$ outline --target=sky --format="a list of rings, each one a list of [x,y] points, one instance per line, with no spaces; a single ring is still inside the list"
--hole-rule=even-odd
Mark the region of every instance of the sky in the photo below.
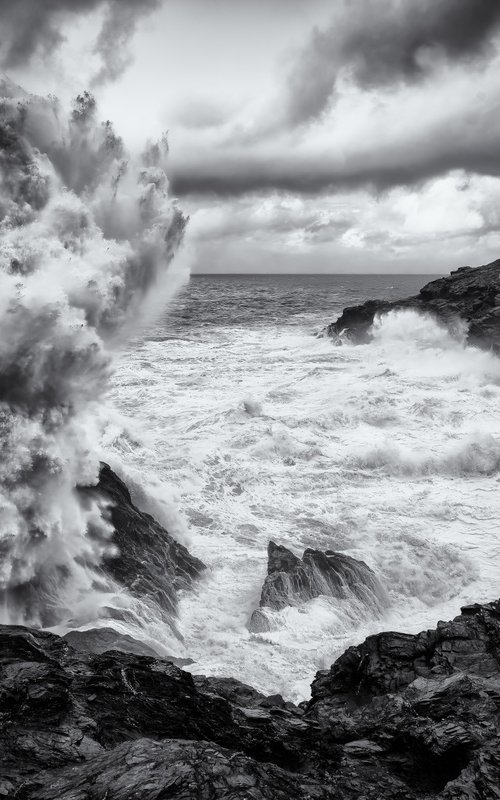
[[[500,0],[128,0],[0,0],[0,68],[31,93],[58,95],[65,103],[84,88],[94,92],[103,118],[110,119],[133,151],[169,130],[171,188],[189,217],[188,240],[194,272],[388,272],[443,273],[464,264],[479,265],[500,256]]]

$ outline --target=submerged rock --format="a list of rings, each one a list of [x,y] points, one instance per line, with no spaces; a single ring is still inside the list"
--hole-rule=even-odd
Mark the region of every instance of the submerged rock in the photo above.
[[[260,600],[260,608],[253,612],[249,625],[251,631],[257,633],[272,629],[273,625],[272,615],[267,610],[278,611],[288,606],[298,605],[319,596],[327,596],[341,600],[350,598],[359,601],[375,612],[381,612],[389,603],[388,594],[373,571],[363,562],[337,552],[306,549],[301,560],[288,549],[271,541],[268,546],[268,573],[264,582]]]
[[[117,548],[117,553],[104,558],[104,569],[114,579],[137,597],[150,599],[161,610],[174,616],[177,606],[177,591],[190,588],[193,581],[200,576],[205,567],[202,561],[190,554],[186,547],[178,542],[150,515],[139,510],[133,503],[127,486],[111,469],[107,464],[101,464],[98,486],[81,488],[81,495],[101,498],[109,502],[108,514],[113,530],[111,541]]]
[[[64,639],[76,650],[95,654],[99,654],[111,650],[117,650],[142,655],[157,657],[160,655],[155,649],[127,634],[120,634],[112,628],[93,628],[85,631],[77,630],[70,631],[64,635]]]
[[[180,658],[169,655],[152,646],[129,635],[121,633],[110,627],[103,627],[84,630],[71,630],[62,637],[76,650],[89,653],[98,654],[111,650],[115,650],[140,655],[163,658],[179,666],[184,666],[194,663],[191,658]]]
[[[113,651],[97,655],[75,651],[64,639],[49,633],[16,626],[0,626],[0,795],[18,800],[193,800],[233,800],[246,797],[256,800],[432,800],[484,800],[497,797],[500,784],[500,601],[464,608],[459,618],[419,634],[382,633],[347,651],[329,669],[318,673],[313,683],[311,701],[299,709],[278,695],[267,697],[235,680],[191,675],[165,660]]]
[[[340,340],[345,337],[356,342],[367,342],[370,338],[370,330],[376,316],[383,315],[396,310],[412,310],[429,314],[449,325],[460,319],[468,323],[468,338],[471,343],[491,347],[500,353],[500,259],[489,264],[475,268],[469,266],[460,268],[449,275],[426,284],[417,295],[397,301],[370,300],[360,305],[346,308],[338,319],[327,327],[327,333]]]

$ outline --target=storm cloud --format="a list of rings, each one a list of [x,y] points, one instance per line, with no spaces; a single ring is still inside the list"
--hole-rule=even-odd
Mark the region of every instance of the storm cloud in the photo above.
[[[252,148],[226,146],[212,149],[211,154],[191,152],[184,158],[174,158],[171,177],[174,191],[179,195],[189,194],[231,196],[277,191],[308,195],[364,188],[378,192],[397,186],[411,186],[456,170],[483,175],[500,175],[500,103],[481,96],[471,99],[468,113],[464,115],[460,97],[448,108],[439,104],[439,94],[432,102],[423,97],[421,103],[405,102],[398,97],[391,107],[366,116],[357,130],[359,118],[349,122],[348,113],[337,127],[325,125],[316,135],[297,140],[291,137],[268,141]]]
[[[333,246],[342,264],[363,268],[363,251],[383,266],[389,252],[417,268],[416,250],[434,270],[443,267],[445,240],[460,248],[464,264],[477,243],[486,250],[481,260],[497,258],[500,234],[497,209],[500,187],[500,0],[241,0],[0,0],[0,65],[31,92],[62,94],[73,82],[76,91],[94,87],[106,118],[117,120],[128,149],[141,148],[145,131],[156,137],[169,130],[171,187],[191,217],[188,236],[195,242],[196,264],[230,271],[245,258],[242,270],[257,268],[270,252],[279,269],[286,269],[289,257],[327,269]],[[154,13],[154,24],[140,24],[141,15]],[[133,57],[134,68],[123,72]]]
[[[159,7],[161,0],[70,0],[0,0],[0,65],[6,69],[24,66],[35,54],[47,58],[64,40],[63,27],[70,18],[100,10],[104,11],[104,18],[94,51],[101,57],[102,65],[92,83],[102,83],[117,78],[128,65],[130,59],[126,46],[134,31],[139,18]]]
[[[354,83],[366,89],[403,82],[416,82],[431,72],[436,59],[469,60],[487,55],[491,47],[491,39],[500,24],[500,3],[496,0],[394,0],[345,0],[338,8],[331,25],[325,30],[315,29],[291,71],[288,84],[288,118],[292,124],[300,124],[319,116],[325,109],[335,94],[338,77],[342,73],[347,74]]]

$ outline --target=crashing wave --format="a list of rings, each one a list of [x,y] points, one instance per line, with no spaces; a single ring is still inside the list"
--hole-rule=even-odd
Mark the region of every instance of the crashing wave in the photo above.
[[[97,568],[110,549],[109,529],[98,500],[82,505],[75,487],[97,482],[99,466],[95,445],[99,435],[97,410],[111,372],[114,351],[136,330],[144,308],[182,241],[186,220],[170,197],[166,171],[167,139],[147,147],[140,158],[131,159],[109,121],[99,122],[94,98],[86,92],[76,98],[71,113],[66,117],[55,98],[32,97],[5,80],[0,86],[0,446],[0,587],[4,621],[38,622],[41,615],[58,622],[95,586]],[[37,587],[37,608],[26,602],[24,589],[32,583]]]

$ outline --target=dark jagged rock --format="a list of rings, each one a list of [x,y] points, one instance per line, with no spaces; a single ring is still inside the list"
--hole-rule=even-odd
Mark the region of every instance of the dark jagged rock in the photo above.
[[[172,615],[176,612],[178,590],[188,589],[205,568],[204,564],[171,536],[152,516],[139,510],[132,502],[128,488],[107,464],[101,464],[98,486],[79,489],[82,495],[103,498],[110,501],[109,516],[113,529],[111,541],[116,545],[117,554],[105,557],[104,568],[112,577],[138,597],[151,599],[162,610]]]
[[[0,796],[21,800],[235,800],[241,797],[257,800],[483,800],[498,798],[500,782],[500,602],[467,607],[457,619],[417,635],[386,633],[368,638],[363,644],[349,649],[328,671],[318,673],[312,687],[312,700],[301,709],[277,696],[267,697],[233,679],[194,677],[165,660],[112,651],[96,656],[75,651],[66,641],[52,634],[15,626],[0,626]]]
[[[365,563],[337,552],[306,549],[301,560],[286,548],[271,541],[268,546],[268,572],[261,593],[260,608],[253,613],[249,627],[252,632],[262,632],[270,629],[271,623],[266,615],[265,609],[280,610],[290,605],[297,605],[322,595],[342,599],[353,597],[365,604],[374,611],[380,611],[388,605],[388,594],[374,573]]]
[[[376,758],[381,767],[408,784],[418,796],[475,800],[500,797],[500,601],[484,605],[478,605],[462,608],[462,614],[451,622],[440,622],[436,629],[413,635],[389,632],[369,637],[359,646],[350,648],[327,671],[319,672],[312,686],[312,697],[305,715],[319,721],[324,736],[365,758]]]
[[[303,712],[290,704],[278,703],[235,681],[194,677],[165,660],[112,651],[97,656],[74,651],[65,640],[51,634],[16,626],[0,626],[0,796],[35,798],[48,796],[54,785],[61,786],[53,797],[64,797],[64,791],[82,791],[74,797],[159,797],[160,787],[164,797],[214,797],[203,793],[203,772],[217,776],[230,792],[239,786],[254,786],[244,774],[254,775],[255,784],[270,779],[265,797],[272,796],[274,774],[290,791],[282,797],[307,796],[300,786],[315,782],[314,771],[320,765],[334,763],[338,752],[322,755],[317,722],[303,720]],[[195,771],[191,775],[192,793],[167,794],[170,783],[160,785],[153,794],[151,786],[144,794],[133,794],[135,742],[145,761],[161,750],[163,764],[171,763],[171,780],[188,792],[183,782],[187,769],[201,759],[198,784]],[[122,783],[123,794],[105,794],[113,788],[102,783],[105,770],[112,766],[109,781]],[[92,794],[94,780],[102,787],[102,794]],[[158,780],[167,779],[159,766]],[[158,750],[158,741],[166,743]],[[130,762],[124,754],[132,753]]]
[[[345,336],[356,342],[367,342],[370,338],[370,331],[375,317],[392,311],[409,309],[430,314],[439,320],[451,326],[460,319],[468,323],[468,338],[471,343],[491,347],[496,351],[500,352],[500,259],[489,264],[475,268],[469,266],[460,268],[448,276],[433,281],[424,286],[416,296],[393,302],[378,300],[371,300],[361,305],[346,308],[338,319],[327,327],[327,333],[332,336],[341,338]]]
[[[426,631],[416,635],[387,632],[368,637],[363,644],[348,649],[332,666],[329,671],[318,673],[312,687],[313,702],[327,695],[330,703],[344,704],[345,697],[355,698],[358,705],[379,695],[400,691],[418,678],[434,678],[438,676],[449,676],[458,672],[490,678],[500,676],[500,600],[486,605],[478,605],[463,607],[461,615],[450,622],[439,622],[435,630]]]
[[[208,742],[197,742],[177,740],[154,741],[147,738],[119,745],[111,752],[104,752],[90,761],[67,770],[56,770],[38,785],[34,782],[19,793],[18,798],[36,798],[42,800],[93,800],[99,798],[110,800],[187,800],[193,798],[220,800],[235,800],[239,798],[252,798],[266,800],[309,800],[332,797],[318,780],[304,778],[301,785],[288,773],[270,764],[262,765],[243,754],[234,752]]]

